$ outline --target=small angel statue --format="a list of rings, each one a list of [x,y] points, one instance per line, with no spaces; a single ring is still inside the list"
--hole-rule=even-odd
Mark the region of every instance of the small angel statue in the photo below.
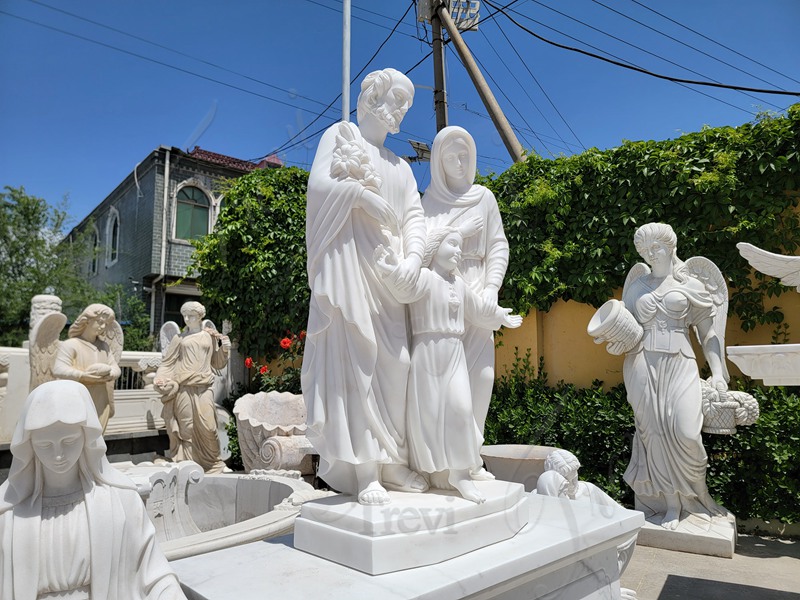
[[[702,441],[704,395],[713,395],[718,402],[725,403],[728,398],[728,374],[725,363],[724,338],[727,317],[728,293],[724,278],[715,264],[703,257],[693,257],[684,262],[676,256],[677,237],[670,225],[649,222],[636,230],[634,237],[635,247],[647,264],[639,263],[632,268],[625,282],[622,302],[612,300],[601,308],[590,323],[589,332],[598,342],[608,341],[608,352],[625,355],[623,374],[629,402],[634,410],[636,427],[631,460],[623,478],[635,491],[637,507],[668,530],[677,529],[683,513],[719,516],[727,514],[711,497],[706,484],[707,456]],[[689,334],[695,330],[711,371],[710,382],[701,381]]]
[[[161,346],[164,357],[157,371],[154,386],[162,395],[163,409],[162,413],[170,440],[170,456],[175,462],[191,460],[201,465],[207,473],[222,473],[226,468],[221,458],[213,389],[215,371],[224,368],[228,361],[231,344],[228,336],[220,334],[210,320],[204,320],[205,308],[199,302],[189,301],[180,308],[186,324],[186,330],[181,333],[178,325],[172,321],[165,323],[161,330]]]
[[[59,342],[58,338],[67,318],[59,312],[48,313],[36,325],[32,333],[33,342],[30,347],[32,376],[31,388],[54,379],[64,379],[77,381],[85,385],[91,394],[103,431],[114,413],[114,383],[121,374],[119,364],[123,347],[123,333],[112,309],[102,304],[91,304],[84,309],[68,330],[69,339]]]
[[[412,330],[411,365],[408,387],[407,428],[410,468],[429,476],[433,487],[446,488],[452,486],[466,499],[479,503],[486,501],[472,479],[494,478],[488,474],[482,475],[480,451],[483,439],[474,417],[469,375],[463,341],[465,321],[492,330],[505,326],[515,328],[522,324],[522,316],[510,314],[511,310],[483,299],[468,286],[458,271],[463,240],[462,232],[458,227],[444,226],[429,232],[420,275],[415,285],[407,286],[398,277],[399,257],[389,248],[379,246],[375,254],[378,269],[391,293],[401,302],[410,303],[410,318]]]

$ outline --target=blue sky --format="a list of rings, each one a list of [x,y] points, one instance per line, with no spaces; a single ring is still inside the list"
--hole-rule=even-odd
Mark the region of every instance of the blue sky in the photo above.
[[[70,214],[80,220],[98,203],[152,150],[162,144],[186,148],[196,146],[246,159],[255,159],[280,149],[295,134],[314,120],[341,90],[341,0],[241,0],[235,3],[204,0],[113,2],[94,0],[0,0],[0,185],[21,186],[55,204],[68,196]],[[465,36],[523,146],[545,156],[576,153],[590,147],[611,148],[627,140],[672,138],[705,126],[738,125],[752,120],[758,111],[784,109],[800,98],[685,86],[636,73],[538,41],[499,14]],[[800,2],[796,0],[570,0],[517,0],[510,15],[524,25],[550,40],[619,59],[665,75],[754,87],[800,91]],[[388,36],[388,40],[364,73],[387,65],[405,71],[423,60],[409,75],[419,89],[401,132],[387,143],[398,154],[413,154],[408,139],[430,142],[435,135],[429,29],[417,24],[413,6],[392,36],[390,31],[412,3],[401,0],[353,0],[351,73],[354,77]],[[511,161],[454,51],[447,50],[449,122],[467,128],[477,140],[480,172],[502,172]],[[286,163],[307,167],[314,156],[318,136],[278,152]],[[342,117],[338,101],[300,137],[316,132]],[[429,182],[429,168],[424,164],[413,167],[422,190]],[[351,103],[354,108],[358,85],[354,84]],[[482,16],[494,12],[483,2]]]

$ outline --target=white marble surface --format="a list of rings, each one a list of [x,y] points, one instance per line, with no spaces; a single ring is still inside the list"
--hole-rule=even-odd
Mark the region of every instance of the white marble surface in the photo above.
[[[644,524],[641,512],[589,505],[534,495],[529,500],[529,523],[513,538],[438,564],[383,575],[371,576],[295,549],[292,535],[176,561],[172,563],[190,598],[217,600],[233,598],[248,600],[268,596],[286,599],[331,598],[421,599],[442,600],[461,598],[619,598],[617,546]]]
[[[373,575],[438,563],[472,551],[513,537],[527,522],[529,511],[527,505],[528,499],[521,484],[499,481],[474,482],[486,502],[476,503],[460,497],[457,491],[441,491],[418,494],[390,492],[391,502],[383,506],[365,506],[357,503],[354,496],[338,496],[304,504],[295,526],[294,544],[296,548]]]
[[[729,359],[745,374],[755,379],[761,379],[767,386],[793,386],[800,385],[800,344],[778,344],[774,345],[740,346],[731,346],[727,348]]]
[[[711,519],[704,515],[696,515],[692,514],[681,521],[677,529],[673,530],[666,530],[657,523],[646,521],[639,533],[637,541],[638,545],[703,555],[730,558],[734,557],[737,536],[736,519],[732,514]]]

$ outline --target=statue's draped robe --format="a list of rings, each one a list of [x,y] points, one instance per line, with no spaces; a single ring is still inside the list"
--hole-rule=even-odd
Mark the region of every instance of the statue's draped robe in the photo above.
[[[170,431],[172,459],[176,461],[191,460],[201,465],[206,472],[222,472],[224,465],[220,458],[219,438],[217,432],[216,409],[212,388],[215,376],[212,369],[223,369],[228,362],[228,350],[220,345],[206,330],[193,333],[184,332],[172,339],[156,375],[176,382],[179,386],[176,398],[165,402],[162,415]]]
[[[308,414],[308,436],[321,458],[319,475],[331,486],[343,492],[358,493],[354,465],[370,462],[408,464],[405,428],[407,379],[410,362],[405,306],[396,301],[381,282],[375,266],[374,253],[379,244],[389,244],[407,257],[413,254],[421,258],[425,241],[425,222],[414,177],[408,164],[383,147],[377,147],[364,140],[355,126],[349,125],[356,140],[361,144],[382,181],[380,194],[396,213],[400,226],[400,235],[388,240],[379,223],[356,205],[364,189],[361,183],[351,178],[341,179],[331,176],[331,162],[339,129],[339,123],[323,134],[310,174],[307,197],[307,225],[308,272],[311,297],[302,375],[302,386]]]
[[[636,494],[637,503],[657,513],[666,513],[665,495],[680,493],[684,506],[706,491],[707,456],[702,441],[702,394],[698,368],[688,333],[696,323],[714,316],[714,307],[711,297],[700,282],[691,278],[662,293],[651,289],[643,277],[632,282],[623,299],[627,308],[644,327],[641,343],[625,357],[624,378],[628,400],[634,411],[636,429],[630,463],[623,477]]]
[[[483,230],[463,240],[460,273],[472,291],[480,295],[488,285],[501,288],[509,260],[509,249],[496,199],[490,190],[483,186],[473,184],[465,193],[456,193],[448,188],[442,165],[442,150],[448,138],[459,137],[465,140],[474,154],[474,143],[467,133],[457,126],[441,130],[435,141],[431,159],[431,183],[423,196],[422,203],[429,231],[442,226],[460,226],[473,217],[480,217],[483,223]],[[463,340],[470,377],[473,408],[479,429],[483,432],[494,382],[495,349],[493,331],[482,326],[467,322]]]
[[[162,600],[186,600],[176,577],[157,545],[154,526],[147,515],[144,505],[137,491],[100,484],[85,484],[84,508],[88,523],[89,546],[73,547],[74,556],[68,558],[73,563],[80,562],[89,572],[89,591],[91,599]],[[0,514],[0,598],[11,600],[36,600],[39,590],[54,585],[40,567],[40,553],[47,552],[48,548],[41,548],[42,514],[42,497],[29,498]],[[0,487],[0,498],[5,490]]]

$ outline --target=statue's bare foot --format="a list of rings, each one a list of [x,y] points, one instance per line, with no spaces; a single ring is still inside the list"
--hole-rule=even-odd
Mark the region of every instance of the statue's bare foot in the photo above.
[[[388,493],[380,483],[376,481],[370,483],[367,487],[359,492],[358,497],[359,503],[363,505],[382,505],[390,503],[390,498]]]
[[[451,471],[449,478],[450,483],[456,488],[463,498],[479,504],[483,503],[486,499],[480,492],[470,478],[468,471]]]
[[[679,523],[680,509],[668,509],[666,514],[661,524],[662,527],[669,530],[675,530],[678,526]]]
[[[472,470],[471,469],[470,474],[471,479],[475,481],[490,481],[496,479],[494,475],[486,470],[483,466],[478,469]]]
[[[386,488],[397,491],[408,492],[426,492],[430,487],[424,477],[403,465],[397,464],[387,464],[382,467],[381,481]]]

